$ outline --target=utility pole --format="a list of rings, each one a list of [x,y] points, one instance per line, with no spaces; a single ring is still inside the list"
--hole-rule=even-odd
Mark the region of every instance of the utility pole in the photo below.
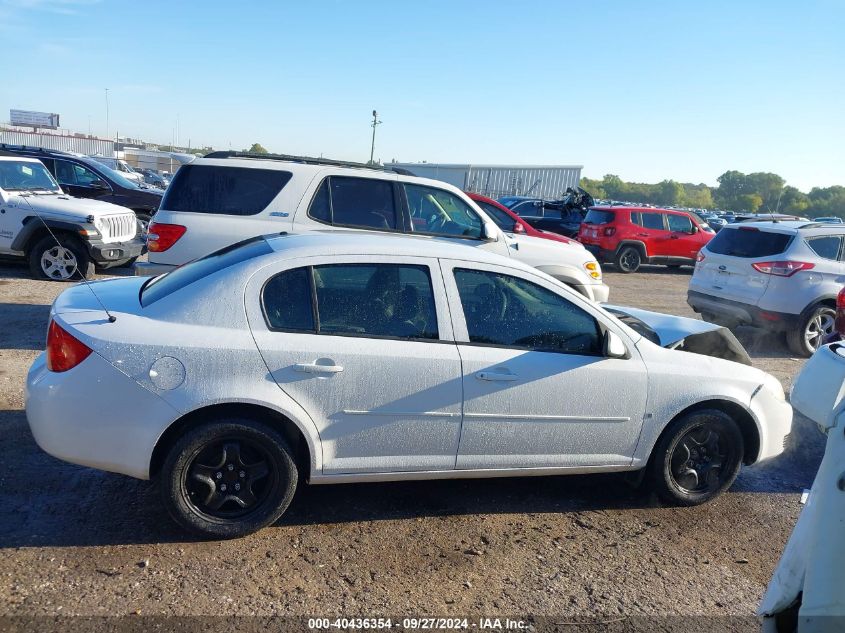
[[[106,138],[109,139],[109,99],[108,97],[109,89],[105,87],[105,95],[106,117]]]
[[[371,125],[373,129],[372,138],[371,149],[370,164],[374,163],[373,162],[374,156],[374,150],[376,130],[376,126],[382,123],[382,121],[378,120],[377,110],[373,110],[372,114],[373,118]]]

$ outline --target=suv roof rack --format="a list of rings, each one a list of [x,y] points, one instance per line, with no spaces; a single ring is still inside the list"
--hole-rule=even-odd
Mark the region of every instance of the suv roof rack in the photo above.
[[[227,158],[241,158],[265,160],[272,160],[305,164],[343,167],[381,171],[392,171],[399,174],[414,176],[413,173],[403,168],[369,164],[331,159],[270,153],[266,154],[228,150],[226,151],[216,151],[208,153],[203,157],[216,159]]]
[[[12,153],[19,151],[46,153],[65,155],[73,155],[72,153],[62,150],[41,147],[21,145],[4,143],[0,143],[0,150],[6,151]]]

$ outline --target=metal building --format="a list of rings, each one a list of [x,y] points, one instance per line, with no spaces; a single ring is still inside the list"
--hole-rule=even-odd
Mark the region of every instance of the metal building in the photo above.
[[[545,199],[560,199],[568,187],[578,186],[583,165],[492,165],[413,163],[388,163],[386,167],[397,167],[407,170],[417,176],[444,181],[463,190],[482,194],[494,198],[509,195],[534,196]]]
[[[0,129],[0,143],[10,144],[80,153],[90,155],[114,156],[115,143],[112,141],[81,135],[71,135],[25,132],[12,129]]]

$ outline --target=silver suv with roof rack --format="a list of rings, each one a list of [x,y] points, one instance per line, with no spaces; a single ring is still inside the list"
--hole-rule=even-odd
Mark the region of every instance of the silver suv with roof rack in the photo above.
[[[688,292],[688,304],[706,320],[728,326],[751,325],[786,334],[787,342],[793,352],[802,356],[810,356],[833,330],[837,295],[845,283],[845,225],[828,224],[802,221],[776,221],[772,222],[745,222],[726,226],[700,251]]]
[[[574,288],[585,297],[598,302],[606,301],[609,293],[598,261],[578,243],[565,244],[528,236],[504,234],[475,203],[460,190],[444,182],[416,177],[406,171],[331,160],[281,155],[255,155],[238,152],[216,152],[179,168],[148,231],[149,262],[136,264],[137,275],[163,274],[182,264],[248,238],[275,233],[297,233],[347,231],[375,231],[453,240],[521,261]]]

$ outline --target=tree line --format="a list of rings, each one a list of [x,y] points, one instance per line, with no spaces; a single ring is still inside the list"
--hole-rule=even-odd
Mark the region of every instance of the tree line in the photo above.
[[[845,186],[814,187],[808,194],[786,184],[784,179],[776,174],[761,172],[746,174],[732,169],[719,176],[717,188],[703,184],[681,183],[671,180],[665,180],[655,184],[627,182],[615,175],[609,174],[600,179],[581,178],[580,185],[595,198],[644,203],[653,205],[732,210],[738,212],[785,213],[809,217],[834,216],[845,218]]]

